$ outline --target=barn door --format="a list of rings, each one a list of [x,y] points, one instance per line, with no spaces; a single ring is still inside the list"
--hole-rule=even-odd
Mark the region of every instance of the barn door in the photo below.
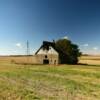
[[[49,64],[49,60],[48,59],[44,59],[43,62],[43,64]]]

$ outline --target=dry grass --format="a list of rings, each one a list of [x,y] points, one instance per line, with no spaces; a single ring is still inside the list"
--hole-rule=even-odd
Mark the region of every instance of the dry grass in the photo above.
[[[8,61],[4,62],[4,60],[0,62],[0,100],[100,100],[100,67],[92,66],[74,65],[61,65],[57,66],[43,65],[18,65],[9,63],[9,57],[8,59],[7,57]]]
[[[34,57],[33,56],[29,56],[28,57],[26,56],[13,57],[7,56],[5,57],[0,57],[0,62],[2,63],[6,63],[4,62],[9,63],[34,63]]]
[[[100,56],[83,56],[79,58],[79,63],[92,65],[100,65]]]
[[[21,65],[15,64],[11,61],[13,60],[17,62],[24,63],[28,61],[31,57],[27,60],[27,57],[0,57],[0,100],[100,100],[100,67],[98,66],[94,66],[76,65],[61,65],[57,66],[45,65]],[[81,63],[87,63],[82,61],[87,61],[88,64],[94,64],[95,60],[96,62],[95,64],[97,65],[98,57],[94,59],[94,58],[84,57],[79,60],[83,62]],[[90,63],[89,61],[90,59]]]

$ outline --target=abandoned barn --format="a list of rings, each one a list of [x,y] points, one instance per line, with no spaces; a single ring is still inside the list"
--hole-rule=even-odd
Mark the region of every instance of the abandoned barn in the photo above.
[[[43,43],[39,49],[37,51],[34,56],[36,58],[34,58],[37,64],[58,64],[59,62],[59,53],[55,50],[54,46],[54,42],[43,41]]]

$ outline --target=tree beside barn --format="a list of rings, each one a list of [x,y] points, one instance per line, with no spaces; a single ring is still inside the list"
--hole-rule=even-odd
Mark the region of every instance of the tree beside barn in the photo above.
[[[59,52],[59,56],[60,62],[58,63],[65,64],[77,64],[78,62],[78,58],[81,54],[79,49],[78,46],[78,45],[72,43],[70,40],[66,39],[60,39],[55,42],[55,47],[58,52]]]

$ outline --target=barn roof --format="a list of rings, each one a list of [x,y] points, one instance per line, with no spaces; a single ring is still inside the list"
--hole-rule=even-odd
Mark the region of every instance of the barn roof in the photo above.
[[[47,50],[49,50],[49,46],[53,47],[55,50],[55,43],[54,42],[44,41],[43,42],[43,43],[40,48],[36,51],[35,55],[38,53],[41,48],[43,48]]]

